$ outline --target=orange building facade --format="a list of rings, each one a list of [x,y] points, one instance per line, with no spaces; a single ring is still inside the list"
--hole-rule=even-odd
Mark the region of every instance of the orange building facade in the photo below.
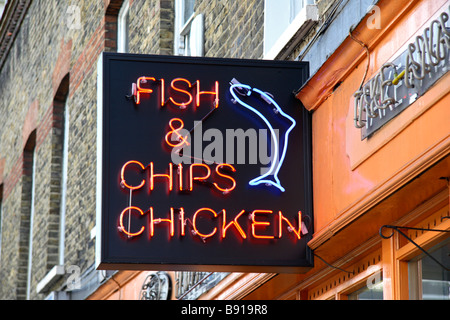
[[[381,29],[368,29],[366,19],[351,32],[358,43],[349,37],[296,96],[313,112],[313,174],[315,229],[313,240],[309,244],[316,256],[345,271],[330,268],[317,259],[315,269],[305,275],[285,275],[275,278],[249,296],[249,298],[306,299],[346,299],[360,289],[368,287],[382,291],[382,299],[403,299],[426,298],[429,281],[442,281],[443,292],[448,289],[448,279],[426,279],[424,264],[430,259],[420,248],[428,252],[443,250],[442,255],[434,257],[442,266],[433,261],[434,272],[448,275],[448,265],[449,213],[450,135],[450,117],[449,74],[444,75],[426,92],[420,96],[403,111],[368,138],[362,140],[360,130],[355,127],[355,94],[364,78],[365,83],[374,77],[386,63],[393,61],[412,43],[417,43],[417,36],[423,37],[426,28],[434,27],[449,12],[449,3],[445,1],[387,1],[379,3],[381,21],[390,21]],[[412,227],[432,230],[398,229],[384,226]],[[422,267],[421,258],[426,260]]]
[[[449,299],[449,244],[450,112],[449,31],[441,28],[450,24],[450,3],[444,0],[428,1],[403,0],[399,1],[378,1],[375,12],[376,16],[368,14],[357,26],[353,26],[348,36],[296,94],[306,109],[312,112],[313,158],[314,236],[308,244],[314,253],[314,268],[303,274],[230,273],[197,299],[284,299],[313,300],[382,299],[386,300],[421,299]],[[148,272],[120,271],[91,295],[90,299],[139,299],[137,295]],[[366,138],[362,133],[370,120],[370,111],[382,120],[380,126]],[[409,86],[405,96],[395,96],[391,105],[380,103],[382,98],[392,98],[392,92],[401,93],[400,86]],[[400,98],[405,108],[388,120],[381,119],[400,105]],[[421,68],[428,68],[424,75],[433,79],[433,84],[425,88],[426,79],[420,79]],[[433,54],[420,59],[420,48],[428,44]],[[388,67],[406,68],[406,74],[391,72],[391,78],[384,77],[389,73]],[[169,272],[174,282],[177,274]],[[408,94],[418,89],[420,94]]]

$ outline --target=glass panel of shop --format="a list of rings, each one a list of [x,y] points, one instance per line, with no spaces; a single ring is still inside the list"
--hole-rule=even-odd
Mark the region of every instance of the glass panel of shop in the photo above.
[[[450,271],[447,269],[450,264],[450,239],[447,240],[428,250],[431,256],[439,262],[438,263],[428,256],[424,254],[413,260],[408,263],[409,281],[409,297],[413,300],[450,300]]]
[[[366,285],[354,292],[348,295],[348,300],[383,300],[383,282],[381,278],[381,272],[378,274],[380,278],[379,279],[375,278],[370,278],[366,281]]]

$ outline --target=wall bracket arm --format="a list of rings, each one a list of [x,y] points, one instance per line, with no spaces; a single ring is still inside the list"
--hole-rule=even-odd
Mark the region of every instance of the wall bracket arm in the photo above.
[[[444,232],[450,232],[450,230],[435,229],[421,228],[411,227],[407,227],[388,225],[384,225],[380,228],[379,232],[380,236],[384,239],[388,239],[392,237],[393,236],[395,231],[396,231],[414,245],[421,251],[429,257],[440,266],[447,271],[449,272],[450,268],[446,267],[423,248],[420,246],[409,237],[402,231],[400,229],[416,230],[423,231]],[[383,229],[389,229],[393,230],[391,234],[387,236],[386,237],[383,233]]]

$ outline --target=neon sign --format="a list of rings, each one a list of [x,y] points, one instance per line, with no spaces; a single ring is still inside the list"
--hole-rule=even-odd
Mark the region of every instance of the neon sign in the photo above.
[[[256,88],[253,88],[248,85],[238,84],[232,84],[230,87],[230,92],[233,96],[236,102],[255,113],[258,117],[262,119],[269,128],[271,134],[273,145],[275,152],[270,169],[264,174],[254,179],[249,182],[250,185],[267,184],[272,185],[284,192],[286,190],[282,187],[278,177],[278,173],[283,163],[286,153],[288,145],[288,136],[297,123],[293,118],[286,114],[273,99],[270,95]],[[240,90],[245,89],[246,93],[240,95],[249,96],[254,92],[258,94],[266,101],[267,101],[275,107],[274,111],[290,121],[291,124],[284,134],[283,144],[283,149],[280,153],[280,148],[278,144],[278,140],[272,125],[262,113],[242,100],[238,95]]]
[[[175,118],[174,118],[170,120],[169,124],[171,131],[170,131],[165,135],[165,139],[167,144],[172,147],[179,147],[185,145],[189,145],[189,143],[187,140],[187,138],[180,135],[179,131],[184,127],[184,123],[181,119]],[[170,141],[171,137],[175,133],[177,137],[180,142],[176,144],[171,143]],[[173,123],[175,122],[179,123],[179,127],[178,128],[174,128]]]
[[[169,96],[168,101],[183,109],[190,105],[194,99],[194,97],[189,89],[195,86],[195,107],[199,107],[201,102],[201,95],[210,95],[214,96],[214,105],[216,109],[219,105],[219,81],[215,82],[213,91],[200,91],[201,83],[200,85],[200,80],[196,80],[193,84],[188,80],[184,78],[174,78],[170,84],[170,88],[172,91],[180,93],[182,97],[176,99],[172,96]],[[160,100],[159,105],[162,107],[166,105],[165,94],[166,96],[165,82],[164,78],[158,79],[152,77],[142,76],[137,79],[136,83],[132,83],[132,95],[136,104],[139,105],[141,102],[141,95],[145,94],[149,95],[155,91],[149,87],[143,87],[144,84],[152,82],[150,85],[154,84],[159,85]]]
[[[119,219],[119,225],[120,231],[126,234],[129,238],[133,237],[144,236],[144,230],[149,229],[147,236],[149,239],[155,236],[155,226],[163,222],[169,223],[167,227],[170,237],[175,236],[175,224],[178,224],[179,234],[180,238],[186,236],[185,230],[188,221],[185,217],[185,212],[183,208],[170,208],[169,218],[154,218],[154,208],[150,207],[146,212],[135,206],[131,206],[124,209],[121,213]],[[204,207],[197,210],[193,213],[191,222],[192,236],[198,236],[204,240],[216,235],[225,240],[227,230],[231,228],[237,231],[236,237],[243,240],[247,239],[247,233],[244,231],[245,227],[238,221],[241,220],[245,221],[245,218],[240,218],[247,212],[242,210],[227,222],[227,214],[225,208],[217,212],[210,208]],[[305,230],[302,230],[302,225],[297,222],[292,222],[284,216],[281,211],[275,214],[272,210],[262,210],[260,209],[249,212],[251,219],[251,232],[249,232],[250,238],[257,239],[273,239],[283,237],[283,224],[285,224],[288,232],[293,233],[293,237],[300,240]],[[136,219],[143,220],[138,217],[148,216],[147,222],[141,224],[139,230],[134,232],[124,225],[128,213],[131,220],[131,212],[137,212],[138,214]],[[205,217],[214,222],[220,216],[222,216],[222,223],[219,221],[209,230],[202,230],[201,232],[196,220],[201,216]],[[276,229],[276,234],[264,234],[265,229],[269,229],[272,224]],[[299,210],[298,215],[298,221],[301,221],[301,213]],[[178,219],[175,219],[175,211],[178,211]],[[273,215],[275,218],[271,220],[266,218]],[[221,229],[218,234],[218,227]],[[267,219],[261,219],[262,216]],[[300,224],[296,226],[293,225]]]
[[[121,187],[128,189],[131,191],[140,189],[148,182],[149,186],[148,187],[149,192],[154,190],[156,178],[163,178],[167,183],[169,191],[173,191],[174,180],[177,180],[174,176],[172,163],[168,163],[168,173],[155,173],[154,167],[154,163],[150,161],[149,165],[145,166],[140,162],[135,160],[130,160],[121,167],[120,182]],[[210,167],[205,164],[199,163],[194,163],[189,166],[188,177],[189,185],[188,190],[192,192],[196,181],[204,181],[211,176],[211,172]],[[215,165],[215,173],[217,176],[225,179],[231,181],[231,185],[228,189],[226,186],[220,186],[217,182],[213,182],[211,185],[219,191],[226,193],[231,192],[236,186],[236,180],[224,171],[236,172],[236,170],[232,165],[224,163]],[[140,176],[148,170],[148,178],[142,177],[141,182],[137,185],[130,185],[127,183],[126,176],[131,169],[131,165],[134,165],[142,170]],[[179,191],[184,191],[183,186],[183,165],[179,163],[177,173],[178,177]],[[203,174],[199,172],[203,170]]]
[[[307,70],[304,63],[150,56],[104,53],[99,70],[101,98],[99,104],[99,157],[98,213],[99,237],[97,263],[98,269],[126,269],[235,271],[298,272],[312,268],[312,256],[306,244],[312,237],[312,201],[310,171],[310,116],[291,93],[306,80]],[[245,80],[247,84],[239,83],[234,79]]]

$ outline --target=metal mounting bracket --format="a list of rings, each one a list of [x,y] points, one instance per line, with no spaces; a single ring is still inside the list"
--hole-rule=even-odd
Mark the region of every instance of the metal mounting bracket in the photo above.
[[[396,231],[414,245],[421,251],[429,257],[440,266],[447,271],[449,272],[450,268],[446,267],[423,248],[420,246],[409,237],[402,231],[400,229],[416,230],[423,231],[444,232],[450,232],[450,230],[433,229],[423,228],[408,227],[398,226],[388,225],[384,225],[380,228],[379,232],[380,236],[385,239],[389,239],[390,238],[394,235],[394,230],[395,232]],[[383,229],[386,229],[384,228],[392,229],[393,231],[390,235],[387,236],[383,235]],[[444,217],[442,218],[446,218],[448,217]]]

